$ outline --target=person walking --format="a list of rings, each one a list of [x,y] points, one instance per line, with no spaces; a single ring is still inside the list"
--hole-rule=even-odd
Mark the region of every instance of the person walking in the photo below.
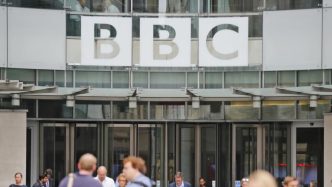
[[[181,172],[178,171],[175,175],[174,178],[175,180],[176,181],[170,184],[169,183],[169,187],[191,187],[191,184],[190,183],[183,180],[183,176]]]
[[[115,187],[115,184],[113,179],[109,177],[107,177],[107,170],[105,166],[100,166],[97,170],[97,176],[94,178],[101,183],[103,187]]]
[[[22,184],[22,182],[23,174],[21,172],[17,172],[17,174],[16,172],[14,176],[15,178],[15,184],[12,184],[8,187],[28,187],[26,185]]]
[[[257,170],[250,175],[249,180],[248,187],[277,187],[277,184],[275,179],[269,172],[262,170]]]
[[[79,172],[74,174],[70,174],[66,177],[61,180],[59,187],[102,187],[101,183],[96,180],[92,177],[93,172],[96,170],[96,166],[97,160],[95,156],[89,153],[86,153],[80,157],[78,165]]]
[[[131,156],[128,157],[123,160],[124,169],[123,167],[123,173],[125,177],[128,181],[126,187],[152,187],[152,184],[151,179],[150,179],[143,174],[146,169],[146,167],[144,163],[144,160],[139,157]]]

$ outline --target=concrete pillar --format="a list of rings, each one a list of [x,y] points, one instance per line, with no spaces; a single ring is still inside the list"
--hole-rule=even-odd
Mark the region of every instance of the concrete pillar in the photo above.
[[[332,152],[332,113],[328,113],[324,114],[324,187],[332,186],[332,163],[331,165]]]
[[[0,165],[2,169],[0,171],[0,186],[8,186],[11,184],[15,183],[14,174],[17,172],[21,172],[23,175],[23,180],[25,185],[26,171],[26,146],[27,118],[26,116],[27,110],[9,110],[0,110],[0,148],[1,152],[0,157]]]

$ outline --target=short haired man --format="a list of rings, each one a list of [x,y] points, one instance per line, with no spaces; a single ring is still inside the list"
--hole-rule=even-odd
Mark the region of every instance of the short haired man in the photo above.
[[[45,175],[40,175],[37,181],[36,180],[36,184],[35,182],[32,187],[45,187],[45,185],[47,181],[46,179],[45,181],[45,177],[47,180],[47,176]]]
[[[96,180],[92,177],[93,172],[96,170],[96,165],[97,161],[96,157],[91,154],[87,153],[87,154],[82,155],[79,160],[78,166],[79,172],[74,175],[74,176],[70,178],[74,180],[73,181],[69,180],[73,183],[72,187],[102,187],[102,185]],[[61,180],[59,187],[67,187],[68,185],[69,177],[65,177],[65,178]]]
[[[115,187],[115,184],[113,179],[109,177],[107,177],[107,170],[105,166],[100,166],[97,170],[97,176],[94,178],[101,183],[103,187]]]
[[[44,174],[47,175],[48,180],[46,182],[45,187],[54,187],[55,186],[54,183],[54,179],[52,177],[53,172],[52,169],[49,168],[45,170]]]
[[[183,177],[181,172],[177,172],[174,177],[175,180],[176,181],[170,184],[169,183],[169,187],[191,187],[191,184],[183,180]]]
[[[126,187],[152,187],[152,185],[151,180],[142,173],[143,172],[147,169],[146,168],[143,159],[142,159],[138,157],[130,156],[126,158],[125,158],[123,162],[124,167],[123,169],[123,173],[126,178],[128,181]]]

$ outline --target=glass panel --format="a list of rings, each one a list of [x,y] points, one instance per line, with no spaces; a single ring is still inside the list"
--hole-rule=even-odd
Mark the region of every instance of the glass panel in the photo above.
[[[75,130],[75,163],[78,163],[80,156],[86,153],[90,153],[94,155],[98,158],[97,149],[98,145],[98,141],[97,126],[94,124],[77,124]]]
[[[94,1],[90,0],[67,0],[66,5],[66,6],[70,11],[85,12],[91,12],[89,11],[93,8],[92,3]]]
[[[263,1],[257,0],[200,0],[201,6],[200,10],[202,11],[200,12],[211,13],[209,12],[215,13],[234,12],[254,12],[261,11],[263,7],[264,6]]]
[[[200,105],[200,107],[198,108],[192,108],[192,104],[190,103],[188,103],[188,119],[222,119],[222,102],[202,102],[201,100]]]
[[[89,86],[99,88],[110,88],[111,86],[111,74],[110,72],[106,72],[88,71],[76,71],[75,76],[75,82],[76,80],[75,86],[78,87]]]
[[[43,164],[42,168],[46,168],[45,169],[49,168],[53,170],[53,175],[55,186],[59,186],[58,185],[61,179],[67,175],[66,170],[66,136],[66,127],[45,126],[43,130],[44,130],[43,139],[43,153],[42,151],[43,157]]]
[[[205,88],[222,88],[222,82],[223,76],[222,72],[218,72],[214,73],[210,72],[206,72],[205,75]]]
[[[66,17],[66,30],[67,36],[81,36],[81,15],[71,14],[67,14]]]
[[[123,13],[130,12],[131,4],[130,6],[131,1],[129,0],[94,0],[92,1],[87,1],[86,5],[89,9],[91,11],[95,12],[114,13]],[[80,6],[78,2],[82,2],[82,0],[69,0],[69,5],[72,11],[81,11],[85,12],[89,10],[87,9],[83,9],[76,6]]]
[[[144,88],[148,88],[148,72],[133,72],[133,86],[135,87]]]
[[[12,80],[17,80],[21,81],[26,84],[35,84],[35,70],[25,69],[7,69],[7,79]]]
[[[65,78],[64,73],[65,71],[56,70],[55,79],[55,85],[61,87],[65,87]]]
[[[323,183],[324,157],[324,128],[297,128],[296,133],[296,176],[304,186],[309,186],[310,181],[317,183],[317,187],[324,187]]]
[[[323,74],[322,70],[311,70],[309,71],[298,71],[298,86],[310,86],[312,84],[322,84],[323,80]]]
[[[271,88],[276,87],[277,83],[277,73],[275,72],[264,72],[264,88]]]
[[[225,72],[225,88],[235,87],[250,88],[258,88],[259,86],[259,73],[257,72]]]
[[[266,161],[267,165],[266,164],[266,169],[271,172],[278,182],[278,184],[281,184],[283,180],[286,176],[290,175],[290,139],[288,128],[291,125],[287,124],[280,124],[276,123],[274,124],[270,124],[266,126],[265,131],[266,129],[265,137],[266,143],[267,141],[265,148]]]
[[[180,170],[182,173],[184,177],[184,179],[194,186],[196,186],[195,175],[195,164],[195,129],[192,127],[180,127]]]
[[[113,113],[112,118],[115,119],[147,119],[148,117],[148,113],[147,109],[148,107],[147,102],[137,102],[137,108],[129,108],[129,102],[127,101],[114,101],[113,104]]]
[[[117,126],[115,127],[109,127],[108,130],[108,157],[109,163],[108,161],[108,166],[111,170],[111,178],[116,179],[121,172],[122,174],[123,164],[124,157],[125,158],[130,155],[130,128],[128,127],[123,127]]]
[[[325,81],[324,84],[331,84],[332,83],[331,80],[332,82],[331,78],[332,80],[331,76],[332,78],[331,71],[332,70],[324,70]]]
[[[22,108],[26,109],[28,110],[27,115],[28,118],[35,118],[36,116],[36,100],[21,100],[22,102]]]
[[[218,174],[216,187],[217,186],[226,187],[231,187],[233,183],[232,178],[231,180],[232,162],[232,151],[232,138],[231,140],[232,134],[232,126],[229,124],[217,124],[217,154],[218,162],[217,160],[218,167],[217,165],[218,170],[217,174]]]
[[[8,1],[10,6],[19,7],[37,8],[55,9],[63,9],[64,5],[64,0],[6,0]]]
[[[251,101],[233,101],[229,102],[225,102],[225,119],[236,120],[254,119],[258,119],[259,109],[257,108],[253,108],[252,103]]]
[[[188,72],[187,75],[187,87],[190,88],[198,88],[198,76],[197,72]]]
[[[316,8],[321,7],[322,1],[323,0],[266,0],[266,10],[278,10],[297,9],[301,9],[312,8]]]
[[[295,72],[293,71],[281,71],[283,72],[278,72],[278,86],[286,86],[291,87],[295,86]]]
[[[169,184],[174,181],[174,177],[176,170],[176,132],[176,126],[175,124],[167,123],[167,131],[168,139],[167,137],[168,143],[167,141],[168,156],[167,161],[168,159],[168,171],[167,176],[168,176],[167,180],[167,184]]]
[[[28,127],[27,129],[27,133],[26,137],[27,135],[26,150],[26,184],[29,185],[31,184],[31,165],[32,161],[31,156],[32,149],[31,151],[32,141],[32,128]],[[32,181],[34,181],[33,179]]]
[[[324,117],[324,113],[326,113],[330,111],[330,105],[331,107],[330,100],[318,100],[317,103],[317,107],[315,108],[310,108],[309,105],[309,101],[307,100],[301,100],[300,102],[299,100],[297,107],[297,111],[298,119],[323,119]]]
[[[235,167],[236,175],[236,180],[240,180],[244,177],[248,177],[252,171],[256,170],[257,168],[257,128],[241,127],[237,127],[236,130],[236,169]]]
[[[77,101],[75,107],[75,118],[79,118],[98,119],[110,119],[111,117],[111,109],[110,102],[92,101]]]
[[[249,16],[249,37],[263,37],[263,15],[251,15],[253,16]],[[246,1],[248,0],[244,0]]]
[[[212,186],[212,181],[216,181],[216,147],[217,149],[216,140],[216,129],[215,125],[210,127],[202,127],[201,132],[201,176],[206,180],[207,184],[207,186]]]
[[[66,101],[48,100],[39,100],[39,105],[38,110],[39,118],[72,118],[73,116],[73,109],[69,107],[66,107]]]
[[[150,107],[151,114],[150,117],[152,119],[185,119],[185,107],[184,103],[162,102],[151,102]]]
[[[73,71],[66,71],[66,83],[67,83],[66,87],[73,87]]]
[[[184,88],[185,86],[185,73],[169,72],[151,72],[150,75],[150,87],[153,88]]]
[[[138,155],[144,159],[146,163],[147,169],[147,176],[148,176],[154,181],[160,181],[162,185],[164,183],[162,171],[163,171],[162,163],[164,163],[163,159],[162,159],[164,147],[162,146],[163,144],[162,126],[160,125],[138,125]]]
[[[295,109],[296,101],[263,101],[263,105],[262,114],[263,119],[276,119],[280,120],[285,119],[295,119]]]
[[[53,86],[54,84],[54,71],[50,70],[38,70],[38,85],[41,86]]]
[[[113,88],[129,88],[129,73],[127,72],[113,72]]]
[[[151,0],[136,0],[134,1],[133,2],[133,8],[135,12],[139,12],[162,13],[189,13],[187,12],[193,13],[197,12],[197,1],[195,0],[157,0],[159,1]]]

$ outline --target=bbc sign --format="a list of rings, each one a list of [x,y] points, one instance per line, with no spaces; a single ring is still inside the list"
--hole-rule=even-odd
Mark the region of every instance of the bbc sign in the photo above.
[[[139,66],[156,67],[187,67],[192,66],[191,61],[191,56],[196,55],[196,51],[192,53],[191,44],[191,18],[140,18],[139,58]],[[132,66],[132,18],[108,17],[102,17],[82,16],[81,45],[81,65],[123,66]],[[198,52],[199,66],[203,67],[208,66],[212,67],[223,66],[248,66],[248,17],[223,17],[221,18],[199,18],[199,29]]]

